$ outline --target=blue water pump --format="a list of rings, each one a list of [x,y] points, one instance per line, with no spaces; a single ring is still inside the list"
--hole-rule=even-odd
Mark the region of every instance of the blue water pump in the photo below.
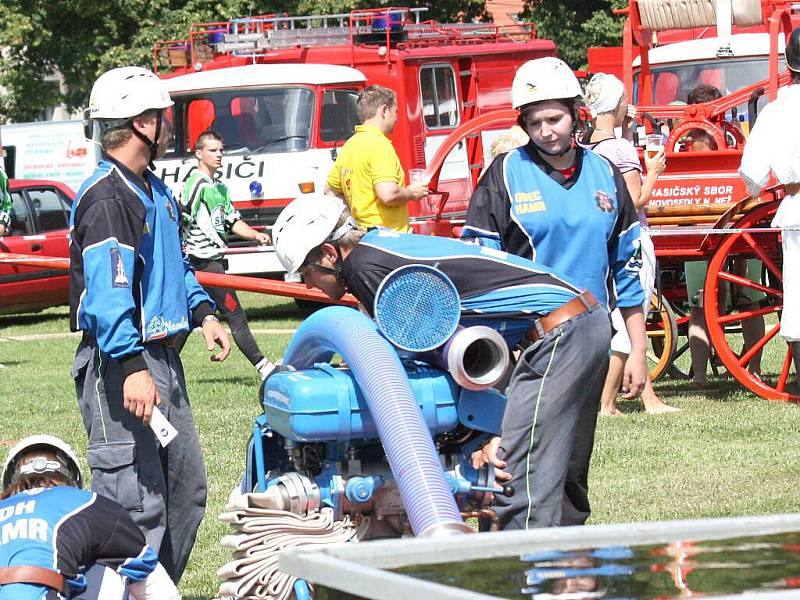
[[[416,536],[467,531],[460,512],[472,506],[476,495],[511,492],[495,484],[492,469],[473,470],[469,455],[499,430],[506,398],[493,387],[508,368],[509,350],[500,336],[488,328],[458,328],[458,299],[454,287],[440,271],[418,265],[388,277],[375,299],[375,322],[353,308],[329,307],[318,311],[302,323],[287,349],[283,363],[296,369],[273,374],[262,387],[261,400],[264,411],[255,421],[243,486],[245,491],[267,491],[278,509],[306,512],[325,505],[333,508],[337,519],[347,515],[372,515],[373,536],[398,535],[410,529]],[[413,317],[420,326],[416,332],[404,324]],[[340,364],[330,364],[335,355],[341,357]],[[432,310],[435,298],[444,305]],[[420,314],[435,316],[420,320]]]

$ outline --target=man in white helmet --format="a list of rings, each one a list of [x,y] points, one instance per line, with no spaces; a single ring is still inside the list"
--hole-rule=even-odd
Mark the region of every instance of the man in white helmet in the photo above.
[[[600,156],[577,145],[574,137],[581,124],[581,88],[571,69],[558,58],[548,57],[525,62],[518,70],[512,83],[511,102],[519,112],[518,123],[530,137],[528,144],[496,158],[481,179],[471,199],[462,238],[528,258],[555,270],[582,288],[589,290],[607,310],[620,307],[632,346],[623,377],[622,387],[624,398],[637,398],[646,380],[646,337],[642,307],[644,296],[638,277],[640,259],[638,218],[621,172]],[[608,364],[580,383],[573,401],[581,405],[581,417],[571,438],[564,441],[562,451],[569,455],[561,525],[583,524],[589,516],[588,474],[601,391]],[[533,404],[524,401],[518,405],[509,404],[506,415],[513,414],[516,423],[525,423],[524,428],[504,421],[502,438],[486,448],[486,459],[492,462],[502,459],[515,465],[514,480],[532,480],[538,467],[530,458],[530,441],[536,432]],[[525,528],[526,520],[515,498],[499,498],[497,510],[501,523],[509,522]],[[553,349],[553,370],[570,369],[556,354],[557,337],[547,340]]]
[[[501,497],[505,503],[513,499],[512,510],[503,508],[501,522],[503,528],[551,527],[561,524],[570,444],[581,416],[579,399],[588,380],[603,372],[607,363],[611,326],[606,310],[591,293],[576,286],[557,271],[514,255],[447,238],[406,234],[379,228],[365,232],[358,229],[340,199],[312,196],[295,199],[280,214],[273,229],[277,256],[288,273],[300,272],[307,286],[318,288],[337,301],[347,290],[358,299],[366,313],[372,315],[375,296],[387,276],[397,269],[412,264],[424,264],[441,270],[454,283],[461,300],[461,324],[467,326],[481,324],[500,332],[510,349],[519,348],[520,354],[506,390],[508,402],[503,421],[502,435],[514,437],[528,431],[526,453],[535,467],[528,478],[520,477],[519,456],[511,455],[507,461],[495,460],[497,480],[510,483],[515,492],[511,498]],[[535,412],[535,436],[524,417],[528,406]],[[485,451],[473,455],[473,465],[479,467],[486,461]]]
[[[198,283],[180,245],[180,207],[165,184],[146,167],[164,152],[163,112],[173,104],[163,84],[151,71],[137,67],[125,67],[108,71],[95,82],[90,99],[90,118],[99,130],[104,154],[94,174],[83,183],[72,207],[70,241],[70,329],[84,332],[72,367],[80,409],[89,439],[87,461],[92,471],[92,490],[119,501],[130,513],[176,584],[184,570],[206,505],[206,479],[202,454],[187,395],[182,365],[174,345],[177,335],[200,325],[210,352],[216,343],[222,349],[210,359],[224,361],[230,350],[230,341],[214,313],[214,303]],[[179,434],[163,449],[148,425],[156,405]]]
[[[179,594],[154,552],[128,514],[117,502],[81,489],[83,480],[77,456],[68,444],[51,435],[35,435],[23,439],[10,450],[3,466],[0,502],[0,600],[32,600],[64,598],[109,600],[122,599],[125,588],[134,600],[180,600]]]

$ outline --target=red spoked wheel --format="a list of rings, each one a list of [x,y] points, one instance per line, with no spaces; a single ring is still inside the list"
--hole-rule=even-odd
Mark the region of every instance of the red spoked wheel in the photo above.
[[[780,203],[772,202],[756,208],[737,222],[733,233],[726,234],[711,258],[705,283],[705,314],[711,342],[719,357],[732,376],[753,393],[767,399],[794,402],[800,402],[800,396],[794,390],[793,364],[791,348],[780,335],[780,315],[783,308],[782,270],[783,262],[780,233],[771,229],[769,225]],[[759,276],[755,277],[748,259],[760,260]],[[759,359],[761,363],[761,376],[751,372]],[[748,343],[742,342],[746,334],[750,338]],[[731,329],[740,329],[742,333],[732,333]]]

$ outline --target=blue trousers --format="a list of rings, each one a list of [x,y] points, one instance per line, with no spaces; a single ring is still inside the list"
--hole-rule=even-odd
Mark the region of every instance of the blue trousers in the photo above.
[[[557,327],[523,351],[514,369],[506,392],[507,404],[502,423],[500,457],[507,461],[515,493],[512,497],[496,496],[495,509],[502,529],[519,529],[583,524],[589,518],[588,475],[600,398],[608,367],[611,328],[608,313],[599,305]]]

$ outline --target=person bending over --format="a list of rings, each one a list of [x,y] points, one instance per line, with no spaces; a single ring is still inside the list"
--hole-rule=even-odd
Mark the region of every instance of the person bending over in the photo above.
[[[309,288],[318,288],[336,301],[347,291],[356,296],[365,312],[372,315],[375,296],[385,278],[397,268],[415,263],[435,267],[450,278],[460,294],[462,325],[486,325],[501,333],[510,347],[522,350],[506,389],[507,403],[500,434],[472,456],[476,469],[488,463],[498,468],[497,477],[515,488],[513,497],[497,496],[495,508],[502,528],[519,529],[575,524],[571,515],[563,512],[569,481],[570,452],[579,433],[578,424],[584,417],[584,397],[602,384],[607,364],[611,330],[607,312],[591,292],[580,289],[554,270],[507,253],[446,238],[405,234],[378,228],[365,232],[357,229],[341,200],[329,197],[304,197],[294,200],[281,212],[274,229],[277,256],[289,273],[300,272]],[[588,496],[581,506],[588,513]]]

